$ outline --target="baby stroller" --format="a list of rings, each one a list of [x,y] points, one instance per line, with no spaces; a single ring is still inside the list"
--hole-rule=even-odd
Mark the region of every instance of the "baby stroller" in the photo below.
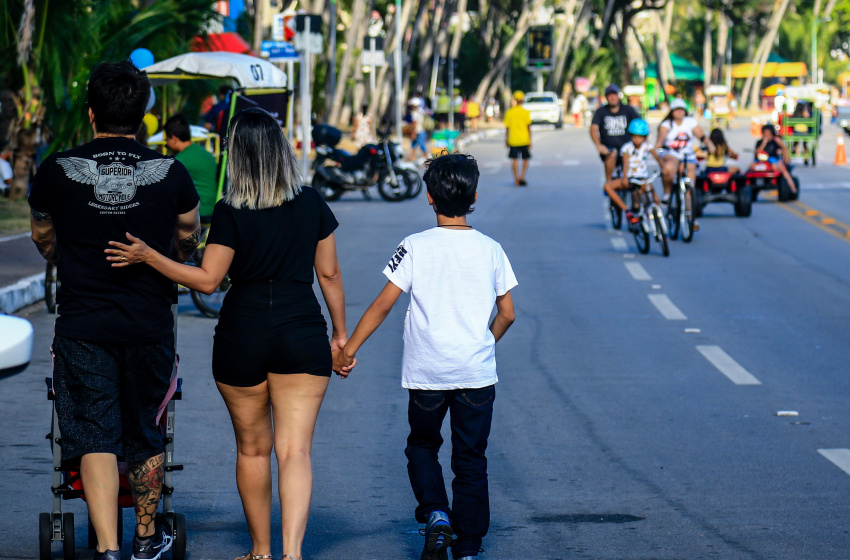
[[[52,512],[39,513],[39,560],[52,560],[52,542],[62,542],[63,560],[74,560],[76,547],[74,517],[72,512],[62,512],[62,500],[81,498],[86,500],[79,471],[80,467],[79,460],[62,461],[62,440],[54,405],[52,416],[51,432],[46,437],[50,442],[53,457]],[[164,476],[161,501],[163,512],[157,515],[171,527],[173,542],[171,550],[173,560],[184,560],[186,548],[186,521],[184,515],[173,511],[172,504],[173,487],[172,482],[173,472],[183,470],[183,465],[174,464],[173,456],[175,415],[175,401],[182,399],[182,379],[177,376],[178,356],[175,362],[170,389],[159,409],[157,420],[162,431],[165,444],[164,461]],[[117,533],[119,543],[123,542],[123,508],[134,508],[127,472],[127,465],[119,459],[120,488],[119,488]],[[88,548],[94,548],[97,543],[96,533],[89,519],[88,524]],[[52,378],[48,377],[44,379],[47,387],[47,399],[53,401],[55,397]],[[176,329],[176,316],[175,312],[175,333]]]

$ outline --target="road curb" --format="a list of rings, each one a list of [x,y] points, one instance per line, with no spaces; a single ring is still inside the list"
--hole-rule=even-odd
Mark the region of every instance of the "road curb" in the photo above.
[[[0,312],[11,314],[40,300],[44,299],[45,295],[45,278],[44,274],[37,274],[20,280],[16,283],[5,287],[0,288]]]
[[[478,141],[495,137],[504,132],[504,129],[488,129],[480,132],[472,133],[459,139],[459,149]]]

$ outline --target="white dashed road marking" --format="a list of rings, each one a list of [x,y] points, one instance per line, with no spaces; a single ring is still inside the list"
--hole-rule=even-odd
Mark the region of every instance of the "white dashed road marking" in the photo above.
[[[628,251],[628,245],[626,241],[621,237],[615,237],[610,240],[612,245],[615,250],[620,251],[624,251],[622,252]]]
[[[651,281],[652,279],[648,272],[645,269],[639,262],[626,262],[624,264],[626,268],[633,278],[634,279],[640,281]]]
[[[819,449],[818,452],[827,459],[850,476],[850,449],[838,448],[840,449]]]
[[[649,294],[648,297],[651,302],[666,319],[671,320],[686,320],[687,318],[672,302],[667,295],[661,294]]]
[[[738,385],[761,385],[761,382],[740,365],[730,356],[718,346],[696,346],[697,350],[722,373],[734,383]]]
[[[27,237],[31,235],[31,233],[23,233],[19,234],[0,238],[0,243],[10,241]]]

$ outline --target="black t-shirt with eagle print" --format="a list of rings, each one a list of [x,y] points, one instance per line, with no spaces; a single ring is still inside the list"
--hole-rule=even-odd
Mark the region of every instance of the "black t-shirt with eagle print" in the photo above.
[[[127,242],[125,231],[135,235],[161,254],[170,253],[178,215],[189,212],[198,205],[199,198],[189,174],[181,163],[145,147],[132,139],[121,137],[103,137],[65,152],[53,154],[42,163],[33,181],[29,201],[32,211],[50,215],[55,228],[59,287],[57,301],[59,305],[55,331],[59,336],[95,342],[131,344],[150,344],[160,342],[172,335],[173,321],[170,306],[176,299],[176,289],[172,282],[145,264],[118,268],[111,267],[104,252],[110,240]]]

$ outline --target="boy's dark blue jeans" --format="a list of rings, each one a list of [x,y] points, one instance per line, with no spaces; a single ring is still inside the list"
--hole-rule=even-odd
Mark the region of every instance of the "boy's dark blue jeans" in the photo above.
[[[453,558],[478,555],[482,540],[488,531],[490,518],[486,450],[492,420],[495,385],[480,388],[449,390],[409,390],[408,416],[410,428],[405,454],[408,459],[408,472],[413,491],[418,502],[415,515],[418,522],[425,523],[433,510],[442,510],[449,514],[455,538],[452,548]],[[452,446],[451,467],[455,476],[452,482],[453,503],[450,509],[438,453],[443,442],[440,432],[446,412],[450,412]]]

